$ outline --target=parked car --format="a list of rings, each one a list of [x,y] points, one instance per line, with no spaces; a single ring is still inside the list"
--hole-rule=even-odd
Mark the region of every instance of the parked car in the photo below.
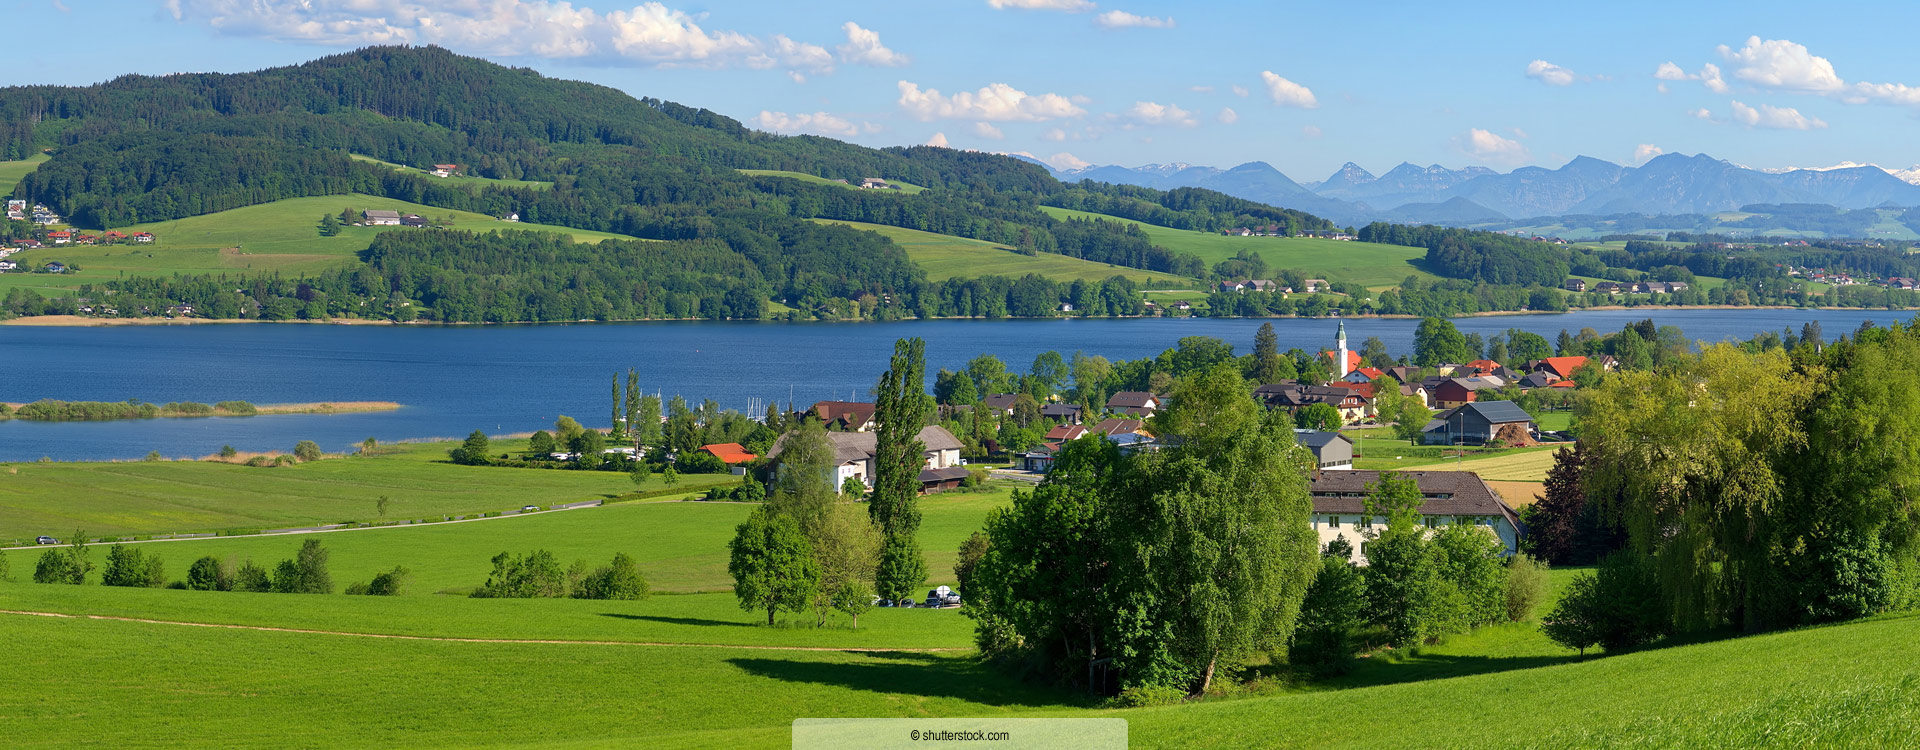
[[[925,601],[925,607],[937,607],[948,606],[950,598],[954,600],[953,604],[957,604],[957,595],[948,587],[943,585],[929,591]]]
[[[521,512],[536,512],[541,510],[540,506],[534,505],[526,505],[521,508]]]
[[[35,544],[46,545],[58,544],[59,540],[53,537],[44,535],[36,537]]]

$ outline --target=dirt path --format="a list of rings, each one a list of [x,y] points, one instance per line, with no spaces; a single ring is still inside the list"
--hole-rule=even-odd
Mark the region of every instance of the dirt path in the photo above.
[[[656,642],[546,639],[469,638],[369,633],[211,623],[172,621],[99,615],[28,611],[0,610],[0,615],[32,616],[65,619],[82,619],[253,631],[328,635],[367,638],[421,641],[518,645],[528,644],[664,647],[782,651],[877,653],[894,652],[917,653],[960,652],[972,650],[964,648],[857,648],[745,645]]]

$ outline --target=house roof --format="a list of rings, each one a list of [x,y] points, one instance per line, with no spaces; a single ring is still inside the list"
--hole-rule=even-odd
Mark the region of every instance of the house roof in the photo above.
[[[1376,380],[1386,375],[1384,371],[1378,368],[1370,367],[1361,367],[1352,371],[1365,376],[1370,380]]]
[[[1544,387],[1552,385],[1554,378],[1548,373],[1541,371],[1536,371],[1523,378],[1519,381],[1521,385],[1530,388]]]
[[[1467,367],[1489,373],[1494,372],[1502,368],[1502,365],[1489,359],[1479,359],[1468,363]]]
[[[1424,498],[1419,512],[1428,515],[1502,516],[1516,526],[1520,526],[1517,514],[1476,474],[1469,472],[1445,471],[1409,471],[1400,473],[1413,477]],[[1368,485],[1377,482],[1381,472],[1368,470],[1319,471],[1309,482],[1315,513],[1364,514]]]
[[[1492,424],[1501,424],[1515,422],[1532,422],[1532,417],[1511,401],[1478,401],[1469,403],[1443,414],[1439,419],[1443,419],[1461,411],[1470,412]]]
[[[1351,350],[1347,351],[1348,365],[1347,369],[1349,372],[1360,367],[1364,361],[1359,353]],[[1332,364],[1338,364],[1337,352],[1333,351],[1323,351],[1319,354]]]
[[[716,456],[724,462],[729,464],[751,462],[759,457],[755,454],[747,452],[742,445],[735,443],[714,444],[704,445],[700,449]]]
[[[1159,397],[1149,392],[1135,391],[1121,391],[1112,395],[1107,402],[1108,408],[1147,408],[1157,403]]]
[[[364,216],[369,219],[382,218],[398,219],[400,215],[397,211],[391,210],[384,210],[370,209],[363,212]]]
[[[1588,358],[1583,356],[1564,356],[1560,357],[1550,357],[1538,361],[1534,369],[1549,372],[1563,379],[1571,377],[1575,371],[1586,363]]]
[[[840,463],[862,460],[872,457],[877,450],[877,432],[830,432],[825,433],[834,450],[835,460]],[[959,440],[943,427],[936,425],[931,425],[921,428],[915,438],[924,445],[926,451],[960,450],[962,446]],[[777,457],[783,452],[786,440],[792,433],[779,437],[768,453],[768,457]]]
[[[1074,425],[1059,425],[1046,433],[1043,439],[1048,441],[1069,440],[1076,439],[1087,433],[1088,429],[1082,426]]]
[[[1093,427],[1091,431],[1109,436],[1138,432],[1144,428],[1144,422],[1138,419],[1120,418],[1110,418],[1100,422]]]
[[[1051,403],[1042,405],[1041,410],[1042,417],[1077,416],[1082,412],[1082,407],[1074,404],[1055,404]]]
[[[844,418],[849,424],[857,426],[872,420],[877,407],[874,403],[861,402],[820,401],[814,404],[810,409],[823,421],[830,422]]]
[[[928,483],[952,481],[965,479],[971,473],[965,468],[956,466],[952,467],[923,469],[918,476],[920,482]]]
[[[1011,409],[1018,398],[1019,394],[991,394],[982,399],[983,403],[990,408],[1005,410]]]
[[[1319,449],[1337,440],[1352,443],[1351,439],[1336,431],[1324,431],[1301,429],[1295,429],[1294,433],[1297,442],[1302,445],[1311,449]]]

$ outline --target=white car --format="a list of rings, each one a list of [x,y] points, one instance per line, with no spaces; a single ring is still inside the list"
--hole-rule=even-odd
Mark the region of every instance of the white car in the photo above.
[[[540,506],[534,505],[522,506],[521,511],[522,513],[531,512],[536,512],[541,510]]]

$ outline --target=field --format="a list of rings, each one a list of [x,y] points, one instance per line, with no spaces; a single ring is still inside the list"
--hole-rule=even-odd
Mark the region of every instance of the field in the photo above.
[[[515,180],[509,179],[495,179],[472,176],[457,175],[445,177],[434,177],[428,171],[383,161],[365,155],[351,154],[353,160],[382,164],[400,172],[419,175],[428,179],[454,185],[473,187],[497,186],[502,187],[524,187],[538,189],[551,189],[554,183],[543,181]]]
[[[1242,250],[1254,249],[1275,270],[1296,270],[1309,277],[1357,283],[1376,290],[1397,286],[1409,275],[1427,279],[1437,278],[1415,265],[1425,254],[1425,249],[1384,244],[1307,238],[1239,237],[1161,227],[1094,213],[1050,207],[1041,209],[1058,218],[1096,218],[1133,223],[1139,226],[1155,244],[1197,255],[1209,266],[1233,257]]]
[[[0,161],[0,195],[9,194],[21,179],[27,174],[35,170],[42,163],[52,158],[44,153],[24,160],[12,161]]]
[[[838,224],[875,232],[887,237],[905,250],[911,260],[925,271],[930,281],[959,277],[974,277],[991,274],[1015,278],[1031,273],[1058,281],[1079,279],[1098,280],[1120,275],[1151,288],[1186,287],[1199,286],[1193,279],[1047,253],[1030,256],[1018,253],[1007,247],[979,240],[869,223],[816,219],[820,223]]]
[[[489,216],[355,194],[288,199],[184,219],[119,228],[123,233],[150,232],[159,237],[155,244],[51,248],[20,253],[18,258],[34,262],[61,261],[81,265],[82,271],[65,274],[0,274],[0,295],[13,286],[52,292],[115,279],[123,275],[165,276],[183,273],[205,273],[271,271],[293,274],[316,272],[358,261],[356,256],[382,231],[405,231],[398,227],[344,227],[333,237],[320,237],[316,228],[322,215],[338,215],[342,209],[388,209],[417,214],[439,221],[451,216],[453,228],[482,231],[500,229],[559,232],[583,242],[628,238],[619,235],[534,224],[504,222]]]
[[[746,175],[760,176],[784,177],[817,184],[834,185],[851,189],[861,189],[856,185],[837,181],[801,172],[777,170],[745,169],[736,170]],[[900,192],[907,194],[913,194],[925,191],[924,187],[884,177],[891,184],[898,186]]]
[[[273,528],[377,519],[375,502],[383,495],[390,497],[389,518],[414,519],[606,498],[633,491],[665,488],[657,475],[638,488],[622,473],[458,466],[444,461],[449,443],[395,445],[375,456],[330,459],[284,467],[252,467],[208,461],[0,464],[0,541],[43,534],[64,538],[77,527],[99,536],[252,528]],[[733,479],[722,475],[686,475],[680,486],[688,489]],[[496,440],[493,448],[505,452],[518,444]]]

